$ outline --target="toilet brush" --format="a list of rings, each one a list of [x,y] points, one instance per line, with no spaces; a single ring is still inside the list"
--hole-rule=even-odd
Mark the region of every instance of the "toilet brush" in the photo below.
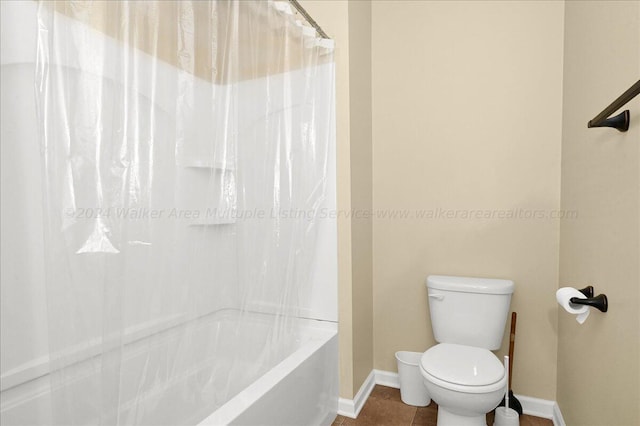
[[[523,414],[522,406],[520,402],[514,394],[512,388],[512,374],[514,362],[515,336],[516,330],[517,312],[512,312],[511,323],[510,337],[509,350],[509,364],[508,387],[508,394],[510,401],[511,408],[515,409],[519,415]],[[503,399],[499,405],[504,406],[506,401]]]
[[[495,415],[494,426],[519,426],[519,415],[517,411],[509,407],[509,391],[508,387],[509,375],[509,356],[504,356],[504,360],[505,368],[507,379],[507,385],[505,395],[505,407],[500,406],[495,409]]]

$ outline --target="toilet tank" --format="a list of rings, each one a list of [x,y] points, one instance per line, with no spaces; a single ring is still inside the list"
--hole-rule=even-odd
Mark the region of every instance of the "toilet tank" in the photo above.
[[[511,297],[514,290],[514,282],[510,280],[432,275],[426,279],[431,322],[435,340],[440,343],[451,343],[471,346],[495,350],[501,347],[506,321],[509,313]]]

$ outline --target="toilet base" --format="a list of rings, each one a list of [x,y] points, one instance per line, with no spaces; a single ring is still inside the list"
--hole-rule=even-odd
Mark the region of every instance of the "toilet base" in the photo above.
[[[437,426],[487,426],[486,419],[486,414],[475,416],[464,416],[452,413],[441,406],[438,407],[437,422]]]

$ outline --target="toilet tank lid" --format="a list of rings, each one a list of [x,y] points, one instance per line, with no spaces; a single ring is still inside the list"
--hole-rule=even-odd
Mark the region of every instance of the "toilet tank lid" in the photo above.
[[[429,275],[426,280],[426,284],[428,288],[433,289],[462,292],[474,293],[497,294],[511,294],[514,290],[514,282],[510,280],[500,279],[466,277],[435,275]]]

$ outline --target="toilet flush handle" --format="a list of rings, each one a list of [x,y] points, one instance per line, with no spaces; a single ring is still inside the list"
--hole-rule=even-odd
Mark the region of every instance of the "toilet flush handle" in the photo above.
[[[442,300],[444,299],[444,295],[442,294],[429,294],[428,297],[437,300]]]

